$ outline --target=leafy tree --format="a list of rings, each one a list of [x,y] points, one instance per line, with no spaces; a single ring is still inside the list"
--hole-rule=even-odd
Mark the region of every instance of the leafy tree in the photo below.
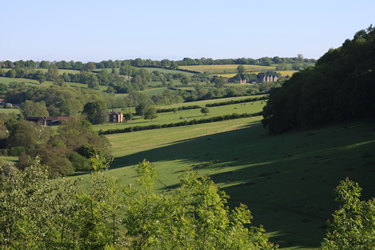
[[[83,156],[76,152],[69,152],[68,154],[67,152],[67,157],[71,163],[75,171],[87,171],[92,170],[92,167],[89,160]]]
[[[8,86],[6,84],[2,83],[0,83],[0,97],[4,97],[6,93],[8,90]]]
[[[48,69],[49,67],[49,62],[47,61],[41,61],[39,67],[44,69]]]
[[[130,111],[128,111],[124,113],[123,116],[123,117],[127,123],[129,120],[132,120],[134,116],[132,112]]]
[[[205,107],[201,109],[200,112],[206,116],[208,116],[206,115],[210,112],[208,107]]]
[[[78,192],[76,181],[63,179],[50,179],[49,173],[47,167],[42,167],[39,159],[37,157],[28,168],[23,171],[14,171],[10,174],[4,174],[4,168],[0,169],[0,202],[0,246],[12,249],[39,249],[58,248],[62,247],[67,248],[71,248],[78,245],[79,240],[75,239],[75,232],[71,226],[76,219],[75,215],[73,211],[79,208],[77,203],[74,200]]]
[[[29,151],[34,149],[40,136],[41,130],[40,125],[31,122],[27,122],[23,120],[18,120],[11,128],[9,138],[8,137],[7,143],[8,147],[22,147]],[[7,127],[11,125],[7,123],[6,123]]]
[[[93,124],[101,124],[107,121],[108,119],[108,115],[107,108],[104,102],[102,101],[97,101],[95,102],[90,102],[85,105],[82,113],[86,115],[87,115],[87,120]]]
[[[17,75],[17,71],[14,69],[9,70],[6,74],[6,77],[15,78]]]
[[[333,216],[333,220],[328,223],[328,232],[322,244],[322,249],[374,249],[375,245],[374,230],[375,232],[375,223],[374,219],[375,215],[375,198],[368,201],[360,201],[361,192],[362,188],[357,184],[347,178],[345,180],[340,182],[336,189],[337,196],[336,201],[341,203],[340,209],[336,210]]]
[[[172,61],[170,65],[170,68],[176,70],[179,68],[176,62]]]
[[[212,248],[219,249],[238,249],[245,248],[254,249],[259,248],[270,249],[275,247],[268,240],[263,228],[247,228],[243,225],[250,223],[251,214],[244,204],[232,211],[225,206],[227,195],[218,189],[208,177],[197,178],[194,172],[189,171],[182,176],[180,187],[167,194],[155,194],[153,187],[157,174],[153,165],[145,160],[138,165],[136,171],[139,177],[137,181],[144,189],[135,191],[129,187],[125,189],[125,216],[123,221],[124,225],[128,230],[126,235],[131,239],[130,248],[159,248],[178,249],[182,248],[193,249],[201,248],[208,249]]]
[[[245,73],[245,67],[243,65],[239,65],[237,68],[237,71],[239,75],[241,75]]]
[[[55,64],[51,64],[49,67],[47,75],[48,75],[48,80],[49,80],[53,81],[58,79],[59,73],[57,66]]]
[[[144,113],[144,119],[152,120],[158,117],[157,112],[155,108],[155,107],[152,106],[152,107],[147,108]]]
[[[96,75],[90,75],[88,79],[88,88],[98,90],[99,88],[99,83],[98,79]]]
[[[21,105],[22,112],[25,117],[39,116],[44,117],[49,116],[49,114],[44,102],[35,102],[27,100]]]
[[[171,63],[170,60],[166,59],[163,59],[161,62],[161,66],[166,68],[170,66]]]
[[[296,73],[282,85],[282,88],[272,92],[263,113],[264,118],[262,122],[264,127],[271,133],[280,133],[298,127],[310,127],[336,121],[362,119],[375,116],[375,104],[373,96],[375,89],[373,82],[375,75],[375,71],[370,69],[374,63],[375,53],[375,29],[371,27],[366,31],[361,31],[356,34],[352,40],[346,40],[340,48],[335,49],[331,49],[318,60],[314,68],[310,67]],[[299,64],[302,58],[295,60],[295,64]]]
[[[87,62],[89,63],[86,63],[85,67],[87,70],[92,71],[92,70],[96,69],[96,67],[95,63],[91,62]]]
[[[191,78],[189,76],[185,75],[181,78],[181,83],[185,85],[187,85],[190,81],[191,83]]]
[[[225,80],[221,77],[217,77],[214,81],[215,87],[218,88],[223,88],[225,84]]]
[[[65,87],[66,86],[65,83],[64,78],[60,76],[55,80],[54,80],[53,84],[61,87]]]
[[[99,156],[100,157],[104,157],[104,155],[102,151],[98,149],[93,145],[88,144],[84,144],[76,150],[77,153],[83,156],[88,159]]]

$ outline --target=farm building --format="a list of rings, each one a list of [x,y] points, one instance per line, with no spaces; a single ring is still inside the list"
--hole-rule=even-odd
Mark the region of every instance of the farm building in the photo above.
[[[28,121],[32,121],[41,124],[42,126],[46,126],[61,125],[63,121],[71,119],[70,118],[70,116],[53,116],[51,117],[26,117],[27,122]]]
[[[108,122],[117,123],[121,123],[123,120],[123,116],[122,112],[116,112],[113,108],[112,112],[109,112],[109,117]]]

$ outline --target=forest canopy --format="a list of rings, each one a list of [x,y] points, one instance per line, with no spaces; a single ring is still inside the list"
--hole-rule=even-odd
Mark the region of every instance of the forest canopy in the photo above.
[[[342,46],[336,49],[331,49],[318,60],[315,67],[311,67],[294,74],[289,80],[284,83],[282,87],[272,92],[269,100],[264,110],[263,126],[271,133],[280,133],[298,127],[310,127],[316,125],[325,124],[329,122],[359,119],[375,116],[375,100],[374,100],[375,86],[374,82],[375,76],[375,29],[371,26],[366,30],[362,30],[357,32],[352,40],[347,39]]]

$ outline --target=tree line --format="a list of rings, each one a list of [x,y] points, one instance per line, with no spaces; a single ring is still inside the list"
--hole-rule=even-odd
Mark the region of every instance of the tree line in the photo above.
[[[89,62],[85,63],[78,61],[64,61],[66,60],[52,62],[44,60],[40,61],[26,60],[13,61],[8,60],[4,61],[0,61],[0,68],[13,68],[17,67],[36,68],[48,69],[51,64],[55,65],[60,69],[74,69],[78,70],[87,69],[87,70],[108,68],[119,68],[127,65],[137,67],[156,67],[176,69],[180,66],[195,65],[215,65],[238,64],[260,65],[269,66],[272,64],[292,64],[296,62],[301,64],[306,63],[315,63],[316,59],[307,59],[300,54],[296,57],[264,57],[256,59],[248,58],[227,59],[195,58],[195,59],[186,57],[181,60],[171,60],[167,59],[159,60],[144,59],[140,58],[123,60],[104,60],[100,62]]]

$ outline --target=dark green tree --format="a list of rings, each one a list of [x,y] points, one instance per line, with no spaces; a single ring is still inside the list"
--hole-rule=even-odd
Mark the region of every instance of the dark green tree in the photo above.
[[[206,116],[207,116],[208,113],[210,113],[210,111],[208,107],[205,107],[201,109],[200,112]]]
[[[59,75],[59,71],[56,65],[55,64],[51,64],[49,67],[47,75],[48,80],[53,81],[57,80],[57,79]]]
[[[243,75],[245,72],[245,67],[242,65],[240,65],[237,67],[237,71],[239,75]]]
[[[191,78],[189,76],[185,75],[181,78],[181,83],[185,85],[187,85],[190,81],[191,83]]]
[[[104,102],[102,101],[98,101],[94,102],[90,102],[85,105],[82,113],[86,115],[89,122],[93,124],[101,124],[107,121],[108,119],[108,113],[107,108]]]
[[[35,102],[27,100],[21,105],[21,108],[22,112],[25,117],[34,117],[39,116],[44,117],[49,116],[49,113],[44,102]]]
[[[215,87],[218,88],[223,88],[226,82],[225,82],[224,78],[221,77],[217,77],[214,81]]]
[[[158,117],[157,112],[155,108],[156,107],[150,106],[152,107],[147,108],[144,113],[144,119],[152,120]]]

